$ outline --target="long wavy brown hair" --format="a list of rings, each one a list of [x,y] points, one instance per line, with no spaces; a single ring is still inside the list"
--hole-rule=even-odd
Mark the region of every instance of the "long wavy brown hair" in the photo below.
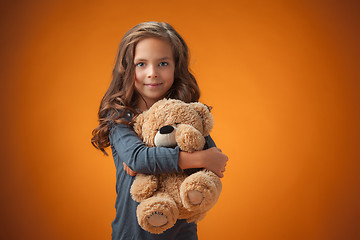
[[[128,31],[122,39],[119,45],[114,68],[112,80],[109,87],[101,101],[98,114],[99,124],[92,132],[92,137],[91,142],[95,148],[99,149],[107,156],[105,149],[110,145],[109,140],[110,129],[112,125],[118,123],[131,125],[131,122],[124,119],[124,114],[130,112],[135,115],[138,113],[135,110],[138,101],[141,96],[136,90],[135,85],[135,66],[134,61],[135,49],[138,42],[144,38],[155,37],[167,41],[171,44],[175,62],[174,82],[167,94],[167,98],[179,99],[188,103],[198,101],[200,93],[195,77],[189,72],[189,54],[187,45],[181,36],[175,31],[173,27],[166,23],[162,22],[145,22],[137,25]]]

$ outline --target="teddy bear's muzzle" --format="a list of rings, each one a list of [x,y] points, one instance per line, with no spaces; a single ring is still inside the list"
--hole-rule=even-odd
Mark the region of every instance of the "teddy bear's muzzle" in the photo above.
[[[161,127],[159,131],[160,131],[160,134],[168,134],[172,133],[175,129],[174,127],[170,125],[166,125],[166,126]]]
[[[155,142],[155,146],[160,147],[173,147],[177,146],[176,137],[175,139],[176,133],[176,128],[170,125],[166,125],[166,126],[161,127],[157,133],[156,133],[154,141]]]

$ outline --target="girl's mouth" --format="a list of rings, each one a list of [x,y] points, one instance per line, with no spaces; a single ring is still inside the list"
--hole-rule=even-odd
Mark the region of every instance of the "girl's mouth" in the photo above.
[[[154,88],[162,84],[163,83],[153,83],[149,84],[145,84],[146,87]]]

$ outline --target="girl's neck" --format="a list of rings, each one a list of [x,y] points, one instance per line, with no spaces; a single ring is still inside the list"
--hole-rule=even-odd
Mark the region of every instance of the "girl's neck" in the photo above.
[[[142,112],[147,110],[156,102],[151,101],[151,102],[149,101],[145,102],[145,100],[141,98],[139,98],[137,103],[137,107],[136,108],[138,109]]]

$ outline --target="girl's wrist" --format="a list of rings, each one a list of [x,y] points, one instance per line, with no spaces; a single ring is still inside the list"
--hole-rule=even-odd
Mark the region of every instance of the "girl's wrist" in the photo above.
[[[205,166],[204,158],[202,156],[201,158],[202,154],[203,151],[198,151],[191,153],[180,151],[179,156],[178,164],[181,169],[198,168],[204,168]]]
[[[193,168],[204,168],[205,166],[204,162],[203,151],[197,151],[192,153],[194,160],[193,158],[194,164],[195,164]]]

